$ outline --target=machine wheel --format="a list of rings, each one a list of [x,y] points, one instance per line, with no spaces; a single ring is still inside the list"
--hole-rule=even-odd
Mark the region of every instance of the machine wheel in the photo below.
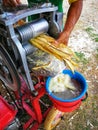
[[[48,114],[44,123],[44,126],[45,130],[52,130],[61,120],[61,118],[64,114],[65,113],[58,110],[54,107],[53,107]]]
[[[0,44],[0,78],[6,86],[13,90],[14,91],[18,90],[20,86],[20,79],[17,72],[16,68],[11,58],[5,48]]]

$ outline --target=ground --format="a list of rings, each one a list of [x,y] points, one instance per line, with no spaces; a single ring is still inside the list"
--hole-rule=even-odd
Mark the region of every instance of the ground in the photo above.
[[[85,77],[87,81],[88,85],[88,91],[87,89],[88,95],[88,97],[86,101],[81,104],[80,108],[70,113],[65,113],[64,115],[64,119],[60,121],[60,123],[56,126],[54,130],[98,130],[98,29],[97,31],[98,25],[98,0],[83,0],[84,4],[81,16],[70,37],[69,44],[69,45],[77,54],[81,59],[80,65],[78,69],[77,67],[77,71],[81,72]],[[65,10],[65,15],[66,13],[67,8]],[[65,7],[65,1],[64,3],[64,7]]]
[[[71,35],[69,43],[69,46],[72,47],[75,52],[77,52],[77,53],[81,59],[81,64],[77,70],[78,71],[82,73],[85,77],[87,81],[88,85],[88,91],[87,89],[88,95],[88,97],[86,101],[82,103],[79,109],[74,111],[74,112],[69,113],[65,113],[64,118],[56,127],[54,130],[98,130],[98,29],[97,31],[98,25],[98,14],[97,16],[98,8],[98,0],[83,0],[84,4],[81,16],[76,26]],[[66,9],[65,12],[66,14]]]

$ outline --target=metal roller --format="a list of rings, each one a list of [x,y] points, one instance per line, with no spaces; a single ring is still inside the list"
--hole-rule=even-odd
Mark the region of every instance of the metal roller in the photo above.
[[[45,19],[41,18],[41,19],[36,20],[32,22],[25,24],[16,28],[16,32],[18,36],[19,39],[22,43],[28,41],[30,38],[38,36],[39,34],[46,33],[47,32],[49,28],[49,24],[48,23]]]
[[[26,42],[27,43],[23,44],[23,47],[26,53],[26,55],[28,55],[37,50],[39,48],[37,48],[30,44],[31,43]]]

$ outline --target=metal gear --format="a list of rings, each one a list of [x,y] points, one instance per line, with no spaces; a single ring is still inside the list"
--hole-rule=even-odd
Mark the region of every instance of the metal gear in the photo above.
[[[20,87],[20,79],[18,73],[14,64],[11,58],[5,48],[0,44],[0,78],[3,83],[12,90],[15,91],[17,91]]]

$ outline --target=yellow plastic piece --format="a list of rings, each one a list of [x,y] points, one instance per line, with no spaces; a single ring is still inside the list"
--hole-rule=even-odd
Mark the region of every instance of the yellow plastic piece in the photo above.
[[[45,130],[52,130],[61,120],[61,118],[64,114],[64,112],[59,111],[59,110],[54,107],[53,107],[48,114],[44,123],[44,126]]]

